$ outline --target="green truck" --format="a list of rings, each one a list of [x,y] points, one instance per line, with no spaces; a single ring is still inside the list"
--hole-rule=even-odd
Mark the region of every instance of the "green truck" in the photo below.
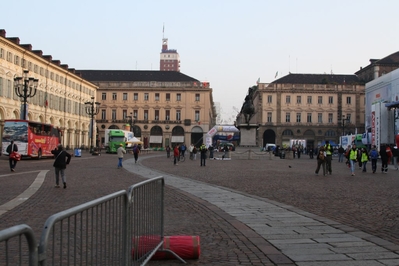
[[[104,144],[106,151],[106,153],[116,153],[118,148],[120,147],[120,143],[121,145],[122,143],[124,148],[126,144],[125,132],[123,130],[115,129],[106,129],[105,132],[105,140]]]

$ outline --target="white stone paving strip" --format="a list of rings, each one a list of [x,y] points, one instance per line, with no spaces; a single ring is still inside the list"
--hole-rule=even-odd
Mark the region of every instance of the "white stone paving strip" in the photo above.
[[[24,202],[29,199],[32,195],[36,193],[37,191],[42,185],[45,179],[46,173],[50,170],[41,170],[33,182],[26,190],[16,197],[15,198],[0,206],[0,216],[10,210],[16,207]],[[32,171],[30,172],[22,172],[15,174],[15,173],[11,175],[25,174],[28,173],[36,172],[38,171]]]
[[[146,178],[151,178],[163,175],[166,184],[187,192],[216,206],[251,228],[257,233],[271,243],[299,266],[334,266],[338,265],[349,266],[399,265],[399,254],[358,236],[371,236],[357,230],[353,235],[330,225],[339,225],[341,224],[322,218],[323,222],[313,219],[314,215],[287,205],[254,196],[247,195],[227,189],[155,171],[129,159],[124,162],[124,167],[128,170]],[[388,243],[392,246],[396,246],[382,239],[380,243]],[[399,250],[397,246],[395,250]]]

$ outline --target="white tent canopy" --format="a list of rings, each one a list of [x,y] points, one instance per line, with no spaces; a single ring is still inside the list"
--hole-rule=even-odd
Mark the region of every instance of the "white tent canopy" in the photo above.
[[[143,142],[139,139],[135,137],[132,137],[134,138],[130,138],[126,143],[126,146],[129,147],[130,147],[135,144],[143,144]]]

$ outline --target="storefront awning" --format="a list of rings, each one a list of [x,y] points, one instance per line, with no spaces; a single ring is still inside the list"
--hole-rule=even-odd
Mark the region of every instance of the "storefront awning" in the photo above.
[[[172,136],[171,142],[174,143],[184,143],[184,136]]]
[[[150,136],[149,143],[162,143],[162,136]]]

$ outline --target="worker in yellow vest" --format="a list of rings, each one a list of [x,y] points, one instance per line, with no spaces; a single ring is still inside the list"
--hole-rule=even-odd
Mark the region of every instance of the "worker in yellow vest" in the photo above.
[[[328,140],[324,142],[326,143],[325,144],[324,146],[326,153],[326,170],[331,176],[332,172],[332,162],[333,148],[330,144]]]

